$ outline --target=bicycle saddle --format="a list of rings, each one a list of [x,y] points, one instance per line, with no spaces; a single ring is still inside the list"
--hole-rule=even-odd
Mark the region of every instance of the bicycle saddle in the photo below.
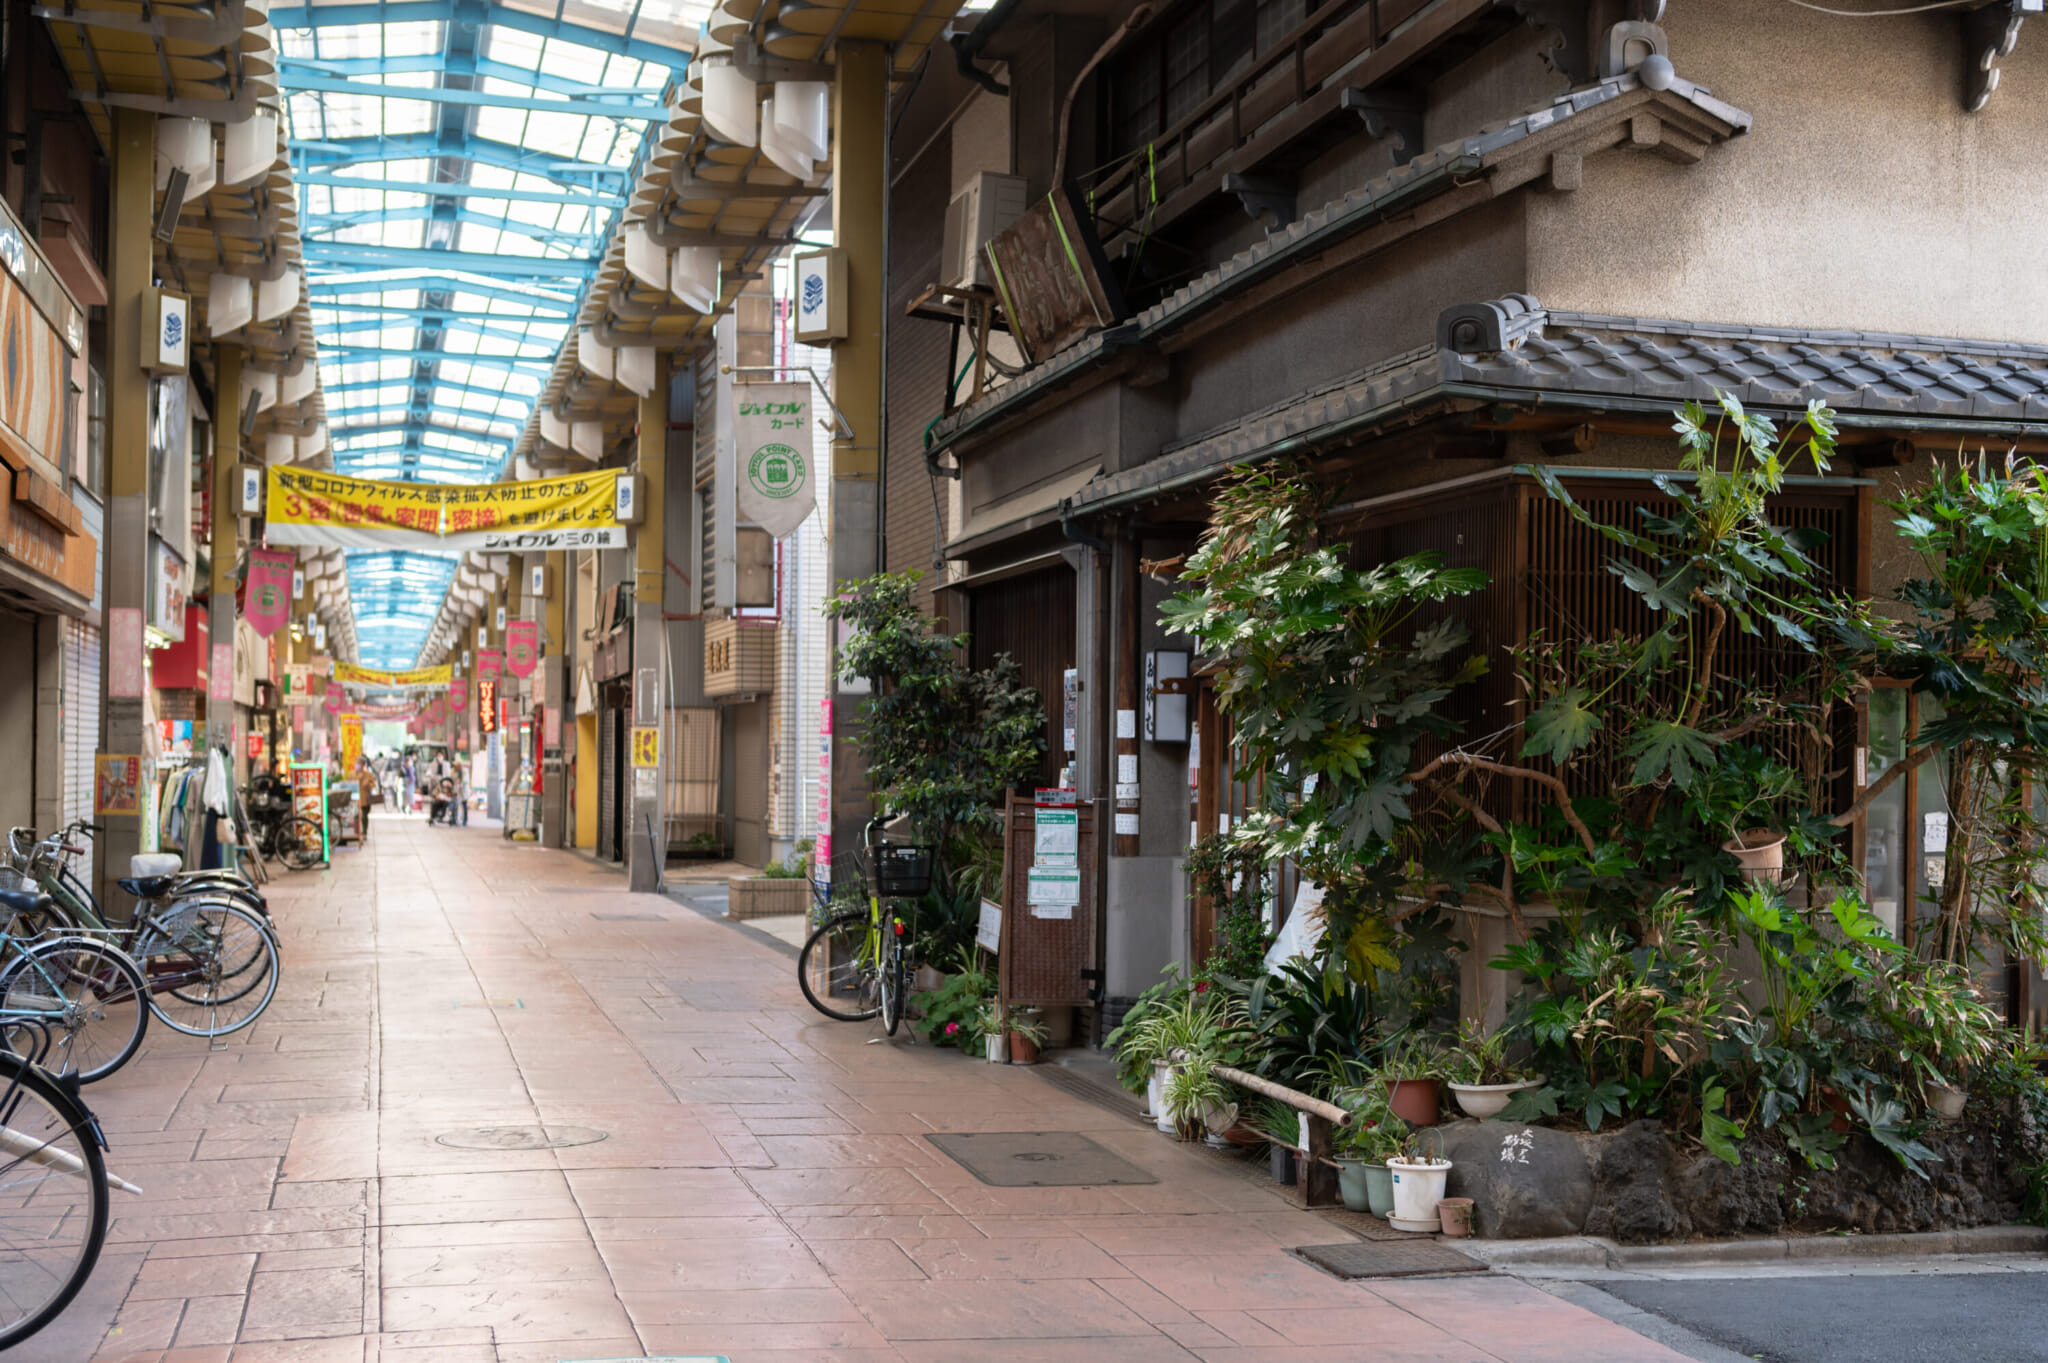
[[[139,899],[147,900],[157,898],[169,892],[173,887],[176,877],[169,875],[121,878],[116,882],[123,890]]]
[[[33,890],[0,889],[0,907],[11,913],[37,912],[51,908],[53,901],[49,896]]]

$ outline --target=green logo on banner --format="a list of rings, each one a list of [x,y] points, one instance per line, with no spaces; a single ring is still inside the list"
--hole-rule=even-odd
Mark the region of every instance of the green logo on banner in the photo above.
[[[791,446],[770,443],[757,448],[749,462],[747,473],[750,484],[762,496],[778,500],[789,498],[802,490],[807,482],[807,470],[802,456]]]

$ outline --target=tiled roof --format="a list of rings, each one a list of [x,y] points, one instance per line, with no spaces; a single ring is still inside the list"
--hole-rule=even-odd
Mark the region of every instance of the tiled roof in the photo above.
[[[1491,312],[1503,320],[1499,348],[1469,350],[1427,346],[1172,449],[1137,467],[1095,479],[1068,500],[1066,511],[1087,511],[1205,481],[1233,464],[1364,435],[1411,409],[1453,401],[1527,401],[1591,411],[1666,411],[1680,403],[1729,392],[1752,407],[1799,410],[1816,397],[1835,410],[1845,424],[2015,434],[2048,432],[2048,346],[1877,333],[1732,326],[1546,310],[1521,297],[1446,310],[1445,322]]]
[[[1510,389],[1640,398],[1669,403],[1728,391],[1749,404],[1802,407],[1814,397],[1843,412],[2015,423],[2048,423],[2048,346],[1876,333],[1731,326],[1547,311],[1538,325],[1511,348],[1471,354],[1443,352],[1442,381]]]

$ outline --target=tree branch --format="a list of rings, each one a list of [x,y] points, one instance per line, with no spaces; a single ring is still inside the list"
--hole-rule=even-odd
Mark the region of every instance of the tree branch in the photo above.
[[[1862,816],[1873,802],[1909,771],[1915,769],[1933,755],[1936,750],[1931,743],[1910,754],[1887,770],[1877,782],[1867,787],[1850,807],[1830,820],[1833,826],[1846,827]]]
[[[1557,798],[1561,813],[1579,837],[1588,855],[1597,855],[1597,842],[1576,811],[1566,785],[1559,776],[1530,769],[1515,767],[1462,751],[1454,751],[1440,755],[1403,779],[1412,784],[1421,781],[1443,766],[1455,766],[1465,769],[1477,769],[1512,778],[1530,779],[1549,788]],[[1501,831],[1497,824],[1493,831]]]

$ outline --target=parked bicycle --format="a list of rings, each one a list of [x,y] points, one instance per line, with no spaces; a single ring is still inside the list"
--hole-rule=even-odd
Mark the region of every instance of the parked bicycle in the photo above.
[[[110,1189],[138,1194],[143,1190],[107,1171],[104,1158],[106,1143],[96,1119],[67,1084],[24,1057],[0,1052],[0,1352],[24,1341],[57,1317],[85,1285],[101,1253],[110,1220]]]
[[[275,997],[282,957],[267,916],[248,907],[245,901],[214,890],[183,890],[175,856],[144,854],[131,858],[131,876],[116,882],[138,901],[131,921],[113,923],[69,863],[88,849],[72,840],[94,829],[81,821],[38,843],[30,830],[14,829],[9,836],[9,864],[43,892],[33,909],[18,915],[31,927],[45,932],[55,929],[110,941],[139,962],[146,982],[145,1002],[161,1023],[188,1035],[220,1037],[250,1026]]]
[[[882,842],[878,836],[887,816],[878,816],[865,826],[860,864],[868,908],[834,915],[810,935],[799,956],[798,973],[803,995],[818,1011],[837,1020],[859,1021],[881,1016],[888,1035],[894,1035],[902,1021],[909,968],[905,956],[906,921],[884,906],[921,897],[930,887],[933,849],[927,846]]]
[[[321,821],[296,812],[289,788],[282,779],[268,772],[252,780],[246,790],[245,799],[251,844],[261,859],[280,860],[291,870],[307,870],[320,865],[324,858],[324,833]]]

